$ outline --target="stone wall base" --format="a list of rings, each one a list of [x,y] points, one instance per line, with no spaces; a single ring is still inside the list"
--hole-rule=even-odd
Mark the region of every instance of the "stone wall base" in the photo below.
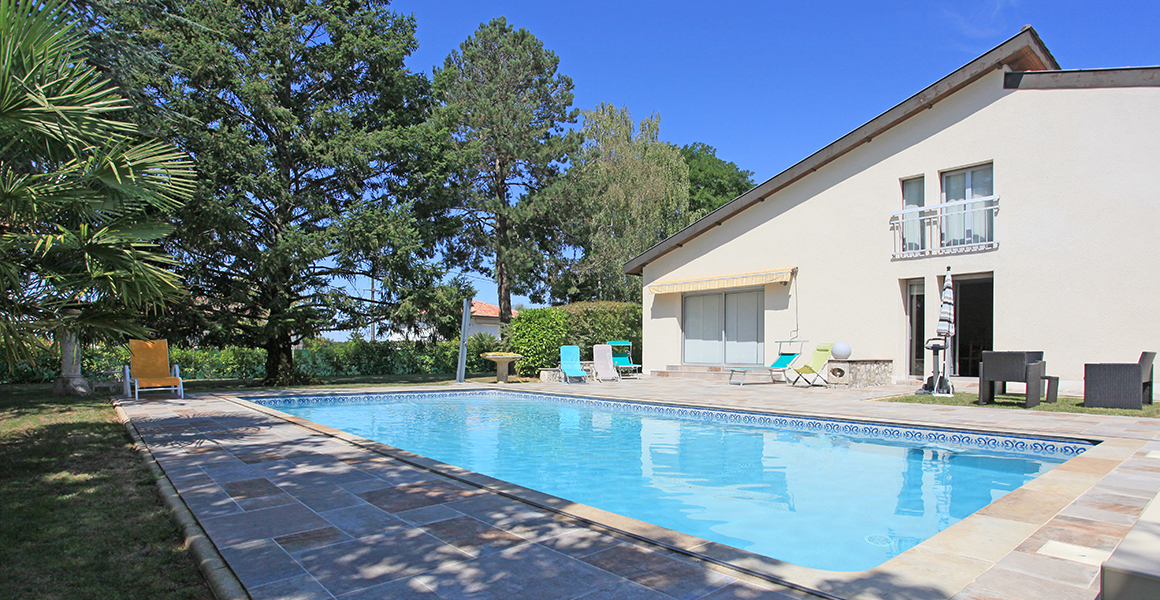
[[[870,360],[830,359],[825,368],[825,377],[831,387],[842,388],[858,388],[883,385],[889,385],[893,383],[893,369],[892,360],[868,359]]]

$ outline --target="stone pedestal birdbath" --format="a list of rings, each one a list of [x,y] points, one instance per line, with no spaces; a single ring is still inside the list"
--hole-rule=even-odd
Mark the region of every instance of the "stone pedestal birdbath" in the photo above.
[[[508,373],[509,369],[508,365],[512,362],[523,358],[522,355],[511,353],[500,353],[493,352],[479,355],[483,358],[495,362],[497,370],[496,375],[497,383],[508,383]]]

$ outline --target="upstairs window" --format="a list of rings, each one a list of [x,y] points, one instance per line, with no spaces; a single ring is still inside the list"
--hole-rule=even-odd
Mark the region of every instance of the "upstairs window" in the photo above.
[[[943,203],[988,197],[994,195],[993,170],[993,165],[989,164],[981,166],[943,173]]]
[[[902,246],[904,252],[913,252],[927,249],[926,231],[923,224],[921,208],[925,206],[924,195],[924,177],[920,176],[902,181],[902,186],[904,209],[902,216]]]
[[[994,193],[993,164],[979,166],[943,173],[942,178],[942,202],[945,206],[945,218],[941,232],[942,246],[961,246],[993,243]]]

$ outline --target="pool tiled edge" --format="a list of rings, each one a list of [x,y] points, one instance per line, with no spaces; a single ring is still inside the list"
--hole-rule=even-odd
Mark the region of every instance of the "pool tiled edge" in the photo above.
[[[1080,455],[1094,445],[1091,441],[1042,436],[1037,437],[949,428],[805,416],[753,410],[729,410],[718,408],[637,402],[538,392],[534,394],[555,400],[593,406],[616,408],[681,418],[694,418],[776,428],[783,430],[840,434],[861,438],[889,441],[900,440],[937,444],[960,449],[979,449],[1031,454],[1040,456],[1067,457]],[[260,398],[248,400],[254,404],[269,407],[340,403],[361,404],[380,402],[385,396],[396,398],[443,396],[470,393],[491,396],[525,396],[530,394],[497,390],[468,391],[467,390],[441,392],[390,392],[375,394],[340,394]]]
[[[1075,497],[1083,493],[1114,467],[1115,457],[1127,458],[1144,442],[1094,446],[1045,474],[993,504],[874,569],[852,573],[825,571],[786,563],[565,500],[442,463],[328,427],[315,424],[239,398],[233,398],[243,404],[294,423],[477,486],[617,532],[689,555],[733,574],[750,574],[775,583],[784,583],[846,598],[950,598],[972,584],[1042,527]],[[799,421],[796,427],[811,429],[835,423],[855,423],[851,420],[800,416],[786,419]],[[1001,439],[1028,439],[1027,435],[997,436],[959,429],[932,428],[937,431],[972,433],[985,440],[981,445],[992,448]],[[694,405],[670,406],[655,403],[656,410],[701,411],[739,415],[748,413]],[[1090,468],[1066,468],[1075,461],[1090,465],[1106,459],[1105,473],[1092,473]],[[932,431],[930,424],[910,423],[897,431]],[[619,402],[574,395],[558,396],[582,402]],[[313,397],[303,396],[300,401],[310,402]]]

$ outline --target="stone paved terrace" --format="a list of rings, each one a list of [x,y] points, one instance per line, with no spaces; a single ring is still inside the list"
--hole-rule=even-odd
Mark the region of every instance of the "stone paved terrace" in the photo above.
[[[1160,488],[1160,460],[1146,455],[1160,449],[1160,420],[879,402],[872,399],[912,392],[914,385],[842,390],[765,385],[729,386],[723,383],[647,378],[607,384],[523,384],[499,388],[818,416],[1095,439],[1103,442],[876,569],[858,573],[825,572],[782,563],[578,505],[564,503],[566,512],[587,522],[511,499],[512,494],[543,506],[562,506],[559,500],[446,466],[245,402],[236,396],[206,395],[119,402],[195,517],[253,598],[544,599],[767,600],[816,597],[753,574],[764,574],[842,598],[991,600],[1096,599],[1099,567]],[[333,390],[337,392],[444,390],[487,386],[418,387]],[[625,533],[663,541],[669,550]]]

